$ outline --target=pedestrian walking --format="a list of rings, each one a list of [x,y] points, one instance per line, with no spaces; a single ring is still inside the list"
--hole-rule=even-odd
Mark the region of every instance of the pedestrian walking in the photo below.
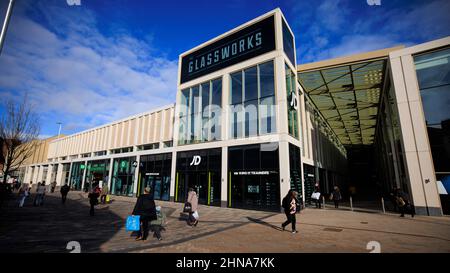
[[[313,194],[312,193],[311,197],[314,201],[316,206],[316,208],[321,208],[321,204],[320,199],[321,193],[319,185],[319,183],[316,183],[315,186]]]
[[[93,216],[94,216],[94,208],[98,203],[98,199],[99,195],[98,192],[95,191],[95,189],[92,189],[90,193],[88,195],[89,200],[90,204],[90,215]]]
[[[35,199],[34,206],[42,206],[44,203],[44,198],[46,190],[45,182],[44,180],[41,184],[39,181],[36,191],[36,194],[37,192]]]
[[[140,195],[137,200],[135,206],[133,210],[132,215],[140,215],[140,228],[137,238],[136,236],[136,241],[142,240],[145,241],[148,236],[148,227],[149,221],[157,220],[156,208],[154,200],[152,195],[149,194],[151,190],[149,186],[144,189],[144,194]]]
[[[23,207],[27,197],[30,195],[30,189],[28,185],[28,184],[23,183],[18,192],[19,196],[19,207]]]
[[[150,230],[152,230],[154,232],[153,237],[155,237],[159,240],[162,240],[161,233],[162,230],[165,230],[164,226],[166,222],[166,217],[162,210],[161,206],[156,206],[156,220],[152,220],[150,223]]]
[[[101,196],[100,200],[102,204],[105,204],[106,202],[107,195],[109,194],[109,190],[108,185],[105,184],[102,188],[101,191]]]
[[[408,195],[399,188],[396,188],[394,197],[395,195],[397,205],[401,214],[400,217],[404,217],[404,214],[407,213],[411,214],[411,217],[414,217],[415,213],[415,209],[414,205],[410,202]]]
[[[66,184],[65,184],[61,187],[60,191],[62,200],[62,204],[65,204],[68,193],[70,191],[70,187]]]
[[[286,215],[287,220],[281,225],[283,231],[284,231],[286,226],[290,224],[292,225],[292,233],[294,234],[298,232],[296,229],[296,217],[297,207],[299,206],[299,202],[297,198],[297,192],[291,189],[290,189],[287,194],[283,199],[282,202],[282,206]]]
[[[342,196],[340,190],[338,186],[334,186],[334,189],[331,195],[332,196],[330,196],[334,203],[335,207],[335,208],[339,208],[339,203],[342,199]]]
[[[193,188],[189,188],[187,202],[190,203],[191,207],[191,209],[189,213],[188,222],[189,225],[192,226],[197,226],[199,217],[198,210],[198,196],[196,192]]]

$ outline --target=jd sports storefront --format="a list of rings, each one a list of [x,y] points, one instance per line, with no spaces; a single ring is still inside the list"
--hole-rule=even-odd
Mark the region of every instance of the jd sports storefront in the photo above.
[[[278,143],[268,143],[266,144],[261,144],[229,147],[228,152],[228,174],[229,178],[228,185],[228,207],[239,208],[280,211],[280,197],[279,152]]]
[[[177,153],[176,173],[175,182],[175,201],[180,202],[185,202],[187,198],[187,193],[189,188],[193,188],[197,192],[199,199],[199,203],[208,205],[219,206],[221,205],[220,197],[221,195],[221,148],[216,149],[211,149],[182,152]]]

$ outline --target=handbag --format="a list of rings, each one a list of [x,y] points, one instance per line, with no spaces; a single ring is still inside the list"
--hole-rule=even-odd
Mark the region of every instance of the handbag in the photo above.
[[[190,202],[186,202],[184,205],[184,207],[183,212],[188,213],[190,213],[192,209],[192,206]]]
[[[197,221],[199,218],[199,216],[198,211],[195,211],[192,215]]]
[[[126,231],[139,231],[140,229],[140,216],[138,215],[130,215],[132,216],[128,216],[126,220]]]
[[[319,200],[320,198],[320,194],[321,196],[320,192],[314,192],[311,196],[312,199]]]

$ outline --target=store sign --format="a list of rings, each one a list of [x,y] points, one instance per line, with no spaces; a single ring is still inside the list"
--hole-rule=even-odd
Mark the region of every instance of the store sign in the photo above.
[[[233,175],[269,175],[269,171],[236,171],[238,172],[233,172]]]
[[[157,173],[147,173],[144,175],[149,176],[158,176],[161,174]]]
[[[182,58],[180,84],[238,63],[271,51],[275,49],[275,39],[274,16],[267,18],[219,40],[185,56]]]
[[[296,95],[295,92],[291,92],[291,96],[290,103],[291,108],[295,109],[296,111],[298,108],[298,100]]]
[[[85,165],[83,164],[81,165],[80,166],[81,171],[82,170],[85,169]]]
[[[257,185],[248,185],[247,190],[248,193],[259,193],[259,186]]]
[[[190,166],[195,165],[193,166],[198,166],[201,162],[201,156],[197,155],[195,155],[192,160],[190,164]]]

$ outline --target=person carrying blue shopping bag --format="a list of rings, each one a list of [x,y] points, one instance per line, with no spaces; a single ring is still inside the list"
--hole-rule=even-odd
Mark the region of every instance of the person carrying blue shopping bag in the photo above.
[[[132,216],[128,216],[126,222],[126,231],[139,231],[140,229],[140,216],[138,215],[130,215]]]
[[[140,215],[140,227],[138,235],[135,241],[142,240],[146,240],[148,236],[148,222],[157,219],[155,201],[154,203],[153,197],[150,193],[150,187],[145,187],[144,194],[139,196],[136,202],[135,206],[131,215],[135,216]]]

